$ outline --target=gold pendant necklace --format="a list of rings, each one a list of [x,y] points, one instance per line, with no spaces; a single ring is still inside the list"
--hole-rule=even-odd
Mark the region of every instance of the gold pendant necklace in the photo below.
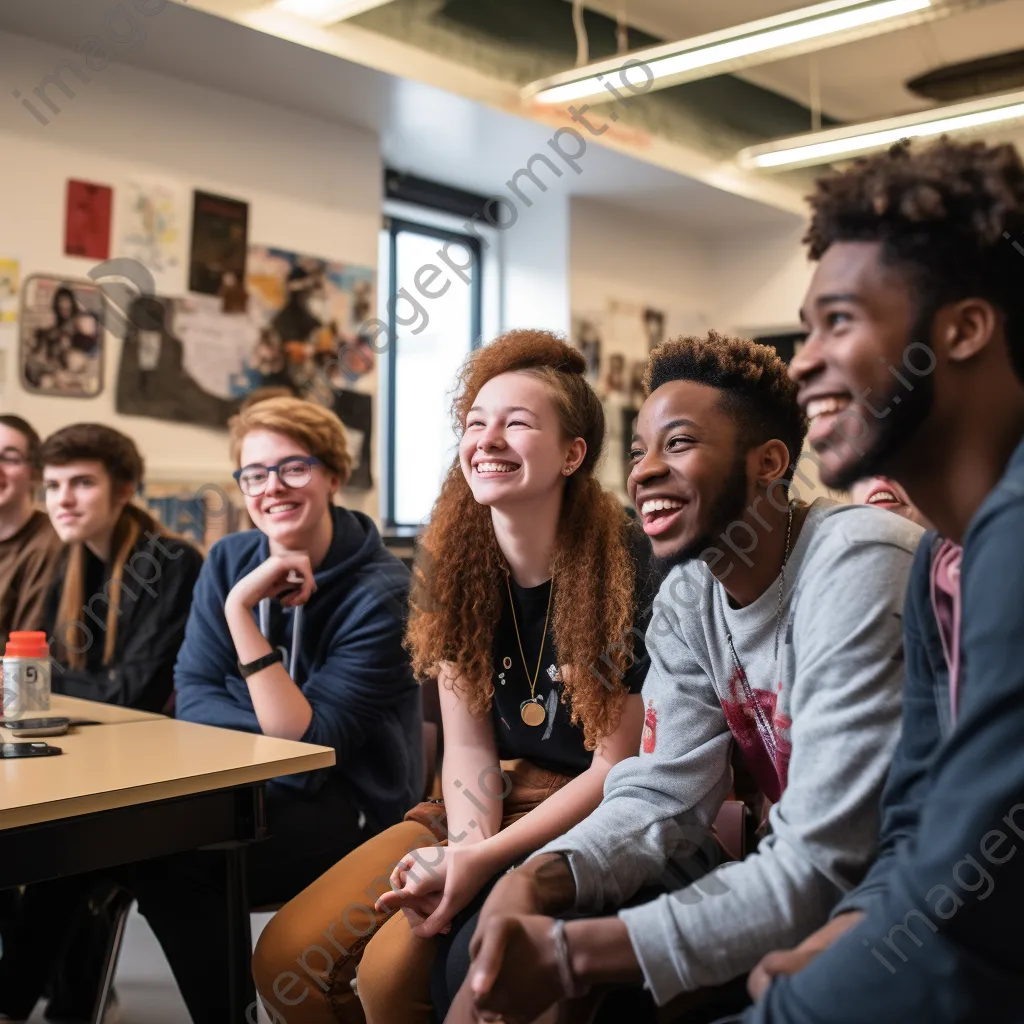
[[[542,634],[537,666],[531,679],[521,640],[508,573],[506,573],[506,582],[517,640],[524,668],[530,687],[530,697],[521,704],[520,712],[522,721],[528,726],[537,727],[543,725],[546,719],[546,709],[540,699],[536,697],[535,692],[546,640],[553,594],[553,577],[551,583],[544,627]]]

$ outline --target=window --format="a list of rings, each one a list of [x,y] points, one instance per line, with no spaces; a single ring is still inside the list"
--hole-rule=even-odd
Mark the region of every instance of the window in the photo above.
[[[387,486],[385,515],[388,526],[414,526],[426,522],[454,453],[455,442],[449,414],[452,389],[458,371],[469,352],[480,344],[482,291],[481,244],[476,237],[431,225],[393,218],[386,225],[388,317],[394,332],[388,355],[387,420]],[[444,250],[455,267],[464,266],[469,283],[438,254]]]

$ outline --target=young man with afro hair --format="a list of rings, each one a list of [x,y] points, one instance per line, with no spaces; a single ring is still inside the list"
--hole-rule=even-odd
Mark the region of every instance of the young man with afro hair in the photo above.
[[[602,804],[587,818],[498,883],[481,913],[469,975],[447,1024],[463,1024],[496,1013],[509,1022],[530,1021],[555,1002],[619,984],[600,1009],[600,1021],[651,1020],[655,1009],[682,998],[688,1022],[709,1021],[746,1003],[745,976],[786,935],[798,942],[823,924],[839,899],[860,881],[876,853],[879,797],[897,740],[903,675],[899,614],[920,527],[874,509],[819,500],[808,506],[794,500],[789,488],[807,427],[785,365],[773,349],[713,333],[664,343],[650,356],[633,448],[629,492],[666,575],[655,602],[646,640],[652,664],[642,689],[648,718],[639,756],[620,763],[607,776]],[[744,860],[722,863],[710,829],[733,783],[729,757],[738,748],[768,811],[769,833]],[[616,916],[557,921],[552,919],[603,912]]]
[[[952,602],[942,600],[941,567],[923,544],[915,564],[905,615],[907,682],[901,741],[885,794],[881,854],[865,883],[843,901],[831,923],[797,948],[768,957],[751,981],[762,1002],[743,1021],[797,1024],[883,1024],[1021,1021],[1024,987],[1024,836],[1024,391],[1024,164],[1013,146],[943,141],[926,148],[899,147],[822,180],[812,201],[811,256],[820,261],[803,308],[810,338],[792,366],[826,485],[841,486],[877,472],[896,479],[949,545],[964,545]],[[935,686],[944,673],[924,656],[927,619],[933,608],[943,636],[949,683]]]

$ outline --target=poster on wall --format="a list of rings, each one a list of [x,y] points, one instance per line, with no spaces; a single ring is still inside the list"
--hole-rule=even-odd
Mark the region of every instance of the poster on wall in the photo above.
[[[87,258],[101,261],[109,259],[113,194],[111,187],[78,180],[69,179],[67,185],[64,250],[66,255]]]
[[[375,360],[369,337],[362,328],[375,308],[373,269],[338,263],[265,246],[250,247],[246,280],[249,316],[259,325],[259,343],[252,360],[253,376],[250,386],[285,384],[306,392],[329,407],[335,391],[347,387],[374,368]]]
[[[348,390],[343,390],[336,394],[333,410],[345,426],[352,461],[352,473],[347,485],[350,488],[367,490],[372,489],[371,460],[372,410],[372,399],[370,395]]]
[[[248,204],[242,201],[199,191],[194,191],[189,277],[189,291],[210,295],[221,295],[223,290],[237,289],[245,274],[248,234]]]
[[[183,189],[172,183],[148,180],[132,179],[120,191],[119,222],[121,228],[117,255],[138,261],[155,275],[178,268],[183,263],[185,213]]]
[[[139,297],[130,305],[116,388],[116,409],[121,414],[142,416],[213,428],[223,428],[238,407],[237,382],[244,377],[247,358],[256,337],[255,327],[245,318],[224,316],[216,299],[191,298]]]
[[[598,313],[583,313],[572,317],[572,342],[583,354],[587,362],[587,376],[591,383],[597,385],[600,376],[602,357],[602,336],[604,332],[604,316]]]
[[[13,259],[0,257],[0,323],[16,321],[20,283],[20,270],[18,261]]]
[[[71,280],[43,275],[31,275],[25,281],[22,294],[19,330],[19,352],[21,380],[26,390],[38,394],[68,397],[94,397],[102,391],[104,302],[102,290],[90,281]]]

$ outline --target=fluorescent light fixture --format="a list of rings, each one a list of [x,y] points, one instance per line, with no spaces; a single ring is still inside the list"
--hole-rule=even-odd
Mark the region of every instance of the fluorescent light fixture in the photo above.
[[[277,10],[300,17],[314,24],[325,26],[336,23],[382,5],[391,0],[275,0],[273,5]]]
[[[827,163],[886,148],[906,138],[924,138],[965,131],[975,131],[992,125],[1024,119],[1024,89],[944,106],[907,115],[787,138],[742,150],[737,156],[738,165],[750,169],[790,169]]]
[[[637,51],[626,57],[620,56],[580,67],[530,84],[522,90],[523,100],[549,104],[562,104],[582,100],[597,102],[630,96],[818,50],[921,23],[995,0],[829,0],[812,6],[786,12],[721,31]]]

